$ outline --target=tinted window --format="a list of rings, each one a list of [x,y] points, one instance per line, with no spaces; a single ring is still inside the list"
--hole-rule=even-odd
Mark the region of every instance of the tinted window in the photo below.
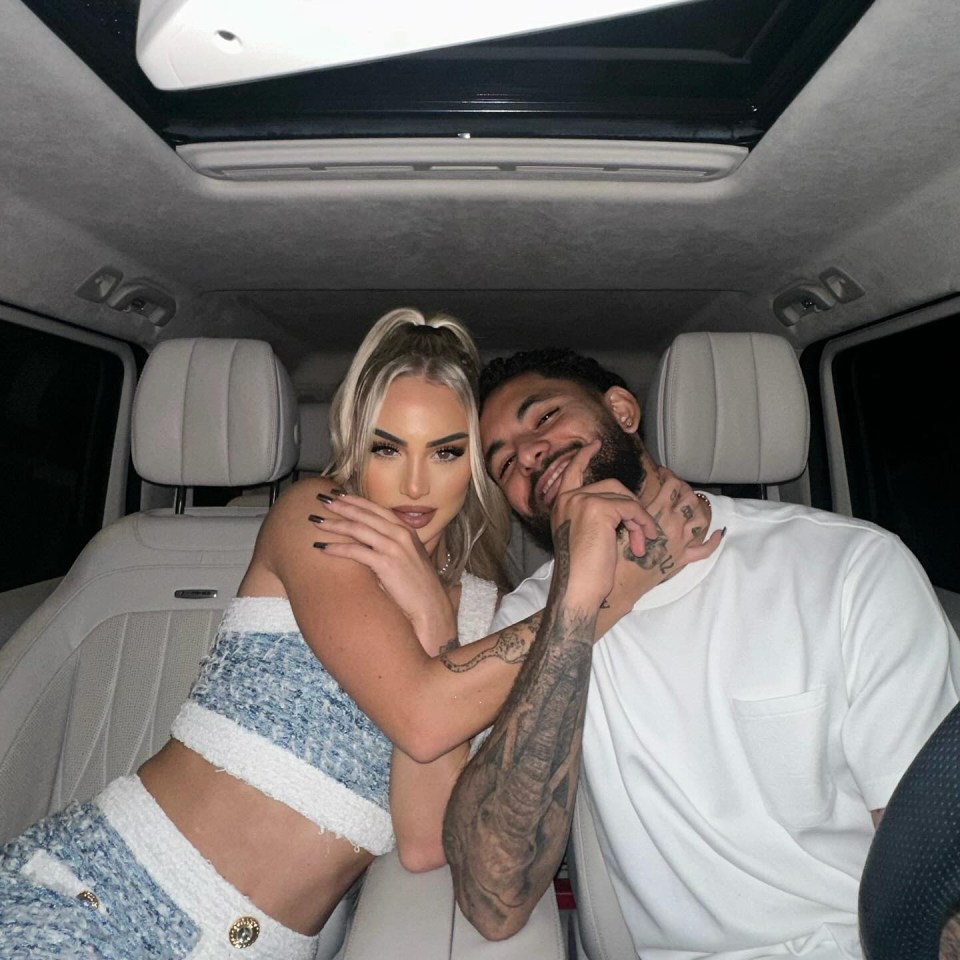
[[[101,527],[123,378],[123,365],[119,358],[97,348],[13,324],[0,322],[0,500],[3,504],[3,550],[0,556],[0,591],[64,574],[85,544]]]
[[[960,463],[960,431],[958,425],[957,348],[960,344],[959,319],[950,317],[850,348],[837,356],[833,368],[853,515],[873,521],[898,534],[917,556],[935,585],[960,592],[960,501],[953,482]]]

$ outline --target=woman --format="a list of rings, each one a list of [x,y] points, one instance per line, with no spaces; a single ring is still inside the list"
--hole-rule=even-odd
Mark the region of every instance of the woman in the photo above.
[[[400,309],[383,317],[366,336],[331,410],[334,465],[328,478],[300,481],[277,502],[264,522],[249,569],[220,626],[217,642],[173,727],[171,740],[132,777],[113,782],[97,799],[49,817],[3,848],[0,858],[0,956],[63,957],[65,943],[77,957],[232,957],[234,948],[254,946],[251,957],[312,958],[317,930],[374,856],[392,848],[394,825],[404,862],[423,868],[440,864],[440,822],[449,791],[466,755],[465,739],[490,723],[535,632],[535,622],[483,639],[495,606],[505,512],[482,467],[474,391],[479,358],[471,339],[457,322]],[[474,641],[437,659],[459,641]]]

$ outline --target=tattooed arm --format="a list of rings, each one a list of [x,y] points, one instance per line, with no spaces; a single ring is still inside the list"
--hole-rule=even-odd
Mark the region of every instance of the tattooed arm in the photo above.
[[[550,599],[532,650],[506,702],[501,717],[475,759],[457,782],[444,823],[443,842],[453,873],[457,899],[466,916],[487,939],[503,939],[521,928],[556,871],[566,840],[575,792],[594,629],[599,604],[586,609],[568,603],[569,523],[557,531],[555,570]]]
[[[658,522],[642,549],[634,536],[617,550],[617,529],[622,521],[635,524],[637,502],[620,485],[607,482],[579,490],[583,504],[600,509],[599,515],[558,504],[554,507],[556,560],[549,598],[536,638],[490,737],[459,779],[446,812],[443,839],[461,909],[483,936],[495,940],[517,933],[552,880],[565,848],[576,792],[593,638],[630,608],[634,599],[676,572],[685,563],[709,555],[720,542],[717,534],[707,544],[689,543],[694,512],[680,494],[680,483],[665,488],[650,507],[653,517],[670,517],[671,539]],[[608,593],[611,598],[601,614],[606,624],[598,623],[598,613]]]

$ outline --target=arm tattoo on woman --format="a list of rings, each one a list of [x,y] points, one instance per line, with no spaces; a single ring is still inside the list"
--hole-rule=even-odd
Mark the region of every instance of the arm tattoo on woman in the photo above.
[[[461,645],[457,637],[453,637],[441,646],[438,653],[442,660],[443,655],[453,650],[458,649]]]
[[[553,877],[565,849],[577,787],[582,735],[596,615],[565,608],[564,596],[569,574],[569,525],[561,525],[555,537],[556,559],[551,595],[536,639],[489,738],[459,779],[446,812],[442,839],[453,873],[458,902],[470,920],[488,937],[509,934],[520,928]]]
[[[541,615],[537,615],[536,619],[522,622],[506,628],[501,631],[495,644],[474,656],[466,662],[461,664],[455,663],[446,655],[451,648],[445,647],[440,653],[439,659],[448,670],[455,673],[463,673],[471,670],[483,661],[492,658],[497,658],[508,664],[522,664],[526,659],[531,641],[539,625]]]

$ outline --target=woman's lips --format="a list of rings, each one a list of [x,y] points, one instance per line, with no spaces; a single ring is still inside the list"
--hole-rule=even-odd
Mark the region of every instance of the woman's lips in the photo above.
[[[421,528],[429,524],[433,517],[436,511],[434,508],[414,508],[393,508],[393,512],[406,524],[412,528],[417,529]]]

